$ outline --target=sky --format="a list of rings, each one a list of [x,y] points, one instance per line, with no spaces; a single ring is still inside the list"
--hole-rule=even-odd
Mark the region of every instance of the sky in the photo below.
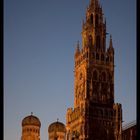
[[[85,19],[86,8],[89,4],[89,0],[4,0],[4,140],[17,140],[21,139],[21,129],[22,131],[21,123],[23,118],[31,114],[31,112],[41,120],[41,140],[48,140],[48,126],[58,118],[61,122],[65,123],[66,108],[73,107],[74,95],[74,53],[78,39],[81,43],[82,20]],[[100,0],[107,23],[107,33],[112,34],[113,46],[115,49],[115,102],[122,104],[124,125],[136,119],[136,0]],[[107,37],[107,46],[108,48],[109,35]]]

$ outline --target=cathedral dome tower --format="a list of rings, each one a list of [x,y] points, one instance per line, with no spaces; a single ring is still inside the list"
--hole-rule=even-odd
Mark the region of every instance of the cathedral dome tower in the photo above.
[[[49,135],[49,140],[64,140],[65,138],[66,129],[64,124],[60,122],[56,121],[58,122],[55,122],[49,125],[48,131]]]
[[[40,140],[40,132],[41,122],[40,121],[36,116],[32,115],[32,112],[31,115],[26,117],[22,120],[22,136],[21,140]]]

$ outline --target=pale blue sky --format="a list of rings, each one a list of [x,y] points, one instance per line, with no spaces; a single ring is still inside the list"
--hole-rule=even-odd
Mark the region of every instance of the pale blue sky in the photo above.
[[[74,52],[76,45],[78,39],[81,45],[81,38],[82,20],[85,19],[85,14],[86,8],[89,4],[89,0],[4,0],[4,140],[17,140],[21,139],[21,120],[32,112],[40,119],[42,125],[41,128],[41,140],[48,140],[48,127],[50,123],[57,120],[57,118],[65,124],[65,116],[67,108],[73,106],[74,84],[73,82],[74,78],[73,69],[74,71]],[[123,112],[123,120],[127,123],[136,119],[136,12],[136,0],[100,0],[107,22],[107,32],[112,33],[113,44],[115,51],[115,102],[118,102],[122,104]],[[109,36],[107,39],[107,46],[108,44]]]

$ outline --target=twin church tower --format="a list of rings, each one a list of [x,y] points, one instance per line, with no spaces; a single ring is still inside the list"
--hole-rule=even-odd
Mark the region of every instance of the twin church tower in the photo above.
[[[122,111],[121,104],[114,103],[114,50],[112,42],[112,38],[110,35],[110,40],[108,48],[106,48],[106,22],[103,16],[103,12],[98,0],[90,0],[90,3],[86,11],[86,18],[83,22],[82,33],[82,46],[79,45],[79,41],[77,44],[77,47],[75,51],[74,84],[74,108],[67,108],[66,119],[66,126],[58,121],[50,125],[48,130],[49,134],[49,140],[121,140],[122,128]],[[29,139],[32,140],[40,140],[39,136],[34,133],[36,137]],[[27,140],[25,133],[22,136],[22,140]],[[27,125],[22,125],[25,132]],[[38,131],[39,133],[40,124],[38,122]],[[26,119],[30,119],[28,117],[36,117],[32,115],[27,117]],[[23,120],[23,124],[24,124],[25,119]]]

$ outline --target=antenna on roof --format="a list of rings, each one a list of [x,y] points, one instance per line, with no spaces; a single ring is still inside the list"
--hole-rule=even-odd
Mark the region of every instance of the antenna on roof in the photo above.
[[[31,115],[33,115],[33,112],[31,112]]]

